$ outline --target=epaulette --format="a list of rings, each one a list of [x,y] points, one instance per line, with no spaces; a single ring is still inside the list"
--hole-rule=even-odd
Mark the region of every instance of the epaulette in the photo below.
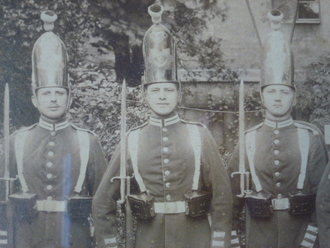
[[[25,127],[22,127],[14,132],[12,135],[15,135],[22,132],[28,131],[35,127],[35,125],[36,127],[38,123],[34,123],[33,125]]]
[[[71,127],[75,129],[75,130],[84,131],[89,133],[95,136],[97,136],[97,134],[92,131],[91,130],[79,127],[71,123],[70,122]]]
[[[314,136],[315,135],[321,135],[322,133],[320,129],[319,131],[319,128],[312,124],[307,122],[302,121],[298,121],[296,120],[295,119],[294,124],[297,128],[301,128],[306,129],[312,132]]]
[[[126,135],[128,136],[130,133],[134,131],[142,128],[148,124],[148,121],[147,121],[142,124],[138,126],[132,128],[128,130]]]
[[[248,129],[243,132],[246,133],[259,129],[263,124],[263,122],[260,123],[256,125],[251,128]]]
[[[204,128],[207,128],[207,126],[202,123],[198,122],[189,121],[181,119],[180,119],[183,123],[187,124],[196,125],[200,126]]]

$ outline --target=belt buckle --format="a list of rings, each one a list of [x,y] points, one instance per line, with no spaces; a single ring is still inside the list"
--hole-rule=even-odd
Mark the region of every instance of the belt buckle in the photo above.
[[[44,204],[44,208],[48,211],[49,211],[54,208],[54,205],[52,205],[57,203],[53,203],[49,200],[45,200]]]
[[[287,198],[274,198],[276,199],[272,199],[272,206],[274,210],[288,210],[289,208],[289,199]]]
[[[176,213],[177,211],[177,204],[174,202],[165,202],[164,206],[166,214],[167,213]]]

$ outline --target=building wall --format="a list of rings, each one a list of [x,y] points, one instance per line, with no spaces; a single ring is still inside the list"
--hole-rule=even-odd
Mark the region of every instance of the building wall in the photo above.
[[[209,25],[209,32],[216,37],[222,39],[222,50],[224,53],[225,64],[232,69],[246,69],[254,72],[259,70],[260,66],[260,48],[256,33],[251,20],[245,0],[218,0],[218,8],[226,7],[228,11],[226,20],[223,22],[218,18],[211,21]],[[327,54],[330,50],[330,0],[321,0],[320,4],[321,12],[320,14],[321,24],[296,24],[294,34],[292,45],[295,60],[296,76],[296,80],[301,81],[306,80],[306,67],[313,62],[317,61],[320,56]],[[272,6],[276,6],[278,0],[273,0],[273,4],[270,0],[250,0],[250,4],[254,15],[261,39],[264,39],[267,34],[270,30],[269,24],[266,16],[268,11],[271,10]],[[282,9],[286,19],[283,25],[283,30],[289,40],[293,20],[295,0],[282,0],[282,2],[287,2],[287,7]]]

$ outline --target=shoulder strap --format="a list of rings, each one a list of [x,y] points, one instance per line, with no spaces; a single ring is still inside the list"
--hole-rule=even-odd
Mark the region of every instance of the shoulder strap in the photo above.
[[[303,128],[298,128],[298,140],[301,158],[301,160],[300,173],[298,178],[297,189],[302,190],[303,188],[306,175],[307,164],[308,160],[308,156],[310,143],[308,130],[307,130]]]
[[[89,158],[90,144],[89,136],[88,132],[84,131],[78,129],[77,132],[79,148],[80,158],[80,170],[77,182],[75,186],[74,190],[76,193],[80,193],[82,189],[82,186],[85,180],[86,172]]]
[[[139,186],[141,192],[146,192],[146,188],[142,178],[139,172],[138,167],[138,145],[140,130],[138,129],[129,133],[128,140],[128,150],[130,154],[131,160],[135,178],[136,181]]]
[[[256,130],[252,130],[251,132],[246,133],[245,137],[246,137],[245,143],[247,156],[249,164],[252,180],[256,188],[256,191],[259,192],[262,190],[262,187],[258,177],[257,177],[255,169],[254,158],[256,150]]]
[[[194,154],[195,165],[195,169],[193,179],[192,189],[194,190],[198,190],[198,185],[200,176],[201,158],[201,139],[199,131],[197,125],[194,125],[188,124],[188,130]]]
[[[18,132],[15,137],[15,153],[17,166],[18,176],[22,189],[23,193],[29,192],[28,191],[28,187],[26,181],[24,177],[23,167],[23,163],[24,149],[26,137],[28,133],[27,131],[20,131],[22,132]]]

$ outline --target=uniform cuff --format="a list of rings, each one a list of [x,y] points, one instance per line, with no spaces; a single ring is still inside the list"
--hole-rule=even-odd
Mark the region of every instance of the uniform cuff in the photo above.
[[[221,231],[215,231],[212,233],[212,237],[211,246],[213,248],[221,248],[225,247],[225,232]]]
[[[301,243],[301,247],[304,248],[312,248],[314,245],[315,241],[317,237],[318,232],[318,228],[314,225],[308,225],[303,239]]]
[[[117,248],[117,242],[115,237],[111,238],[106,238],[104,239],[104,243],[106,248]]]
[[[238,248],[240,247],[240,243],[238,235],[236,230],[233,230],[231,233],[231,247],[234,248]]]
[[[7,247],[8,243],[8,239],[7,234],[8,234],[6,230],[1,230],[0,228],[0,247]]]

